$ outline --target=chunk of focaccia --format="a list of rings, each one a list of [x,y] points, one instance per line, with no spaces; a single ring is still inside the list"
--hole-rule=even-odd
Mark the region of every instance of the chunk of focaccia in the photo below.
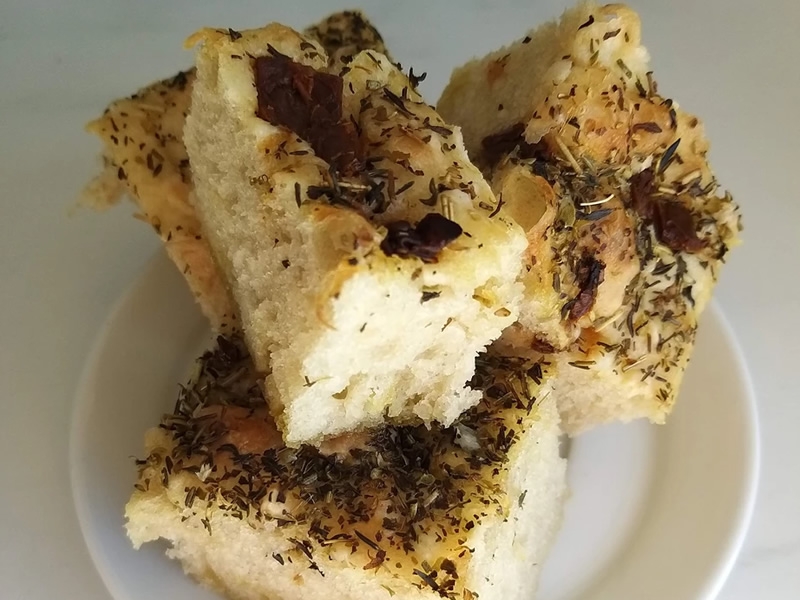
[[[564,459],[559,457],[558,416],[554,401],[547,399],[547,366],[515,359],[482,356],[473,382],[483,399],[450,427],[390,426],[369,435],[352,435],[324,444],[322,448],[287,449],[268,413],[257,382],[258,377],[242,341],[221,338],[217,349],[204,355],[194,381],[181,394],[174,412],[146,435],[146,458],[141,461],[136,490],[126,508],[127,531],[135,547],[161,538],[170,542],[169,556],[179,560],[187,573],[230,598],[288,600],[317,597],[366,600],[439,599],[524,600],[532,597],[541,565],[560,524],[566,492]]]
[[[330,61],[318,42],[282,25],[241,32],[204,29],[189,40],[200,45],[191,110],[184,133],[192,167],[198,214],[217,262],[235,299],[244,334],[258,369],[264,374],[273,414],[289,446],[376,426],[386,421],[451,423],[480,397],[464,385],[473,374],[475,356],[515,320],[522,288],[516,283],[526,242],[523,231],[502,213],[487,183],[466,156],[459,131],[443,122],[399,69],[377,51],[363,51],[343,65]]]
[[[738,210],[728,194],[721,194],[707,162],[708,143],[699,120],[659,93],[648,66],[649,56],[641,41],[639,17],[627,6],[586,3],[567,11],[559,21],[545,24],[513,44],[456,69],[437,107],[445,118],[461,126],[469,153],[486,173],[503,204],[528,233],[527,269],[522,279],[526,289],[519,322],[503,336],[502,345],[514,351],[550,352],[559,369],[553,384],[565,429],[573,434],[603,422],[644,417],[661,424],[672,407],[693,346],[698,317],[706,305],[728,249],[737,243],[740,226]]]
[[[111,103],[102,116],[87,124],[87,130],[103,140],[103,170],[85,187],[82,202],[98,209],[117,203],[127,193],[142,211],[136,216],[152,226],[162,239],[168,255],[185,277],[200,307],[215,331],[234,331],[238,324],[236,313],[222,278],[219,274],[190,201],[193,190],[189,160],[183,142],[183,127],[190,104],[194,72],[193,68],[166,80],[154,83],[131,96]],[[307,30],[307,34],[320,40],[326,50],[340,62],[367,48],[386,52],[380,33],[357,10],[333,14]]]
[[[192,188],[189,160],[183,142],[183,125],[189,108],[194,72],[187,71],[143,89],[132,96],[112,102],[101,117],[87,124],[87,130],[103,140],[103,170],[84,189],[82,203],[101,209],[116,203],[126,194],[134,200],[139,211],[136,217],[152,226],[163,242],[167,254],[184,276],[203,312],[217,332],[236,329],[237,321],[235,311],[223,281],[219,276],[190,199]]]

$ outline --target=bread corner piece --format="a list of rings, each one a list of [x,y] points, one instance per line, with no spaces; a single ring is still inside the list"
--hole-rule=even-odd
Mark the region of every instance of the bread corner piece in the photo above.
[[[187,573],[230,598],[286,600],[319,597],[360,600],[422,598],[521,600],[532,597],[541,565],[559,527],[566,494],[565,460],[559,457],[558,413],[548,395],[547,366],[518,359],[481,357],[473,384],[483,398],[451,427],[390,426],[369,435],[350,435],[317,447],[285,448],[261,397],[255,371],[242,342],[222,338],[219,347],[202,358],[198,376],[181,395],[174,413],[146,435],[146,450],[135,491],[126,508],[127,532],[135,547],[162,538],[171,545],[167,555],[180,561]]]
[[[547,352],[560,367],[553,383],[565,430],[574,434],[607,421],[626,421],[644,416],[661,424],[673,406],[692,349],[699,316],[708,301],[728,249],[737,244],[740,225],[738,209],[727,193],[721,193],[707,161],[708,144],[698,119],[658,92],[641,39],[639,16],[627,6],[583,3],[510,45],[456,69],[437,107],[445,118],[461,126],[469,153],[482,168],[509,212],[527,231],[529,241],[524,300],[518,322],[503,335],[502,345],[510,352]]]
[[[196,208],[214,254],[236,302],[245,337],[258,369],[265,374],[272,411],[290,447],[389,422],[452,422],[480,396],[464,386],[473,373],[475,356],[515,320],[522,289],[516,282],[526,241],[522,230],[502,213],[487,183],[468,160],[457,128],[450,127],[423,101],[410,80],[378,51],[364,51],[342,63],[329,60],[321,43],[276,23],[261,29],[238,32],[205,29],[191,38],[190,44],[199,44],[196,79],[185,135],[196,191]]]

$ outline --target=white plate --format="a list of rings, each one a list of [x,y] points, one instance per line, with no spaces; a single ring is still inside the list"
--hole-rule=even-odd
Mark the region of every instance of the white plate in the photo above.
[[[740,546],[749,521],[757,481],[758,447],[753,397],[746,370],[720,313],[714,306],[706,314],[678,407],[667,426],[655,427],[642,423],[606,427],[572,441],[569,447],[571,496],[561,534],[545,569],[538,597],[543,600],[646,599],[650,600],[713,599],[726,577]],[[133,457],[143,453],[143,433],[172,408],[178,389],[196,356],[211,342],[210,334],[177,272],[163,255],[158,255],[114,310],[89,359],[76,403],[70,453],[73,494],[85,539],[102,579],[116,600],[167,598],[174,600],[215,598],[183,575],[179,566],[163,556],[164,547],[153,543],[135,552],[124,535],[122,510],[134,482]]]

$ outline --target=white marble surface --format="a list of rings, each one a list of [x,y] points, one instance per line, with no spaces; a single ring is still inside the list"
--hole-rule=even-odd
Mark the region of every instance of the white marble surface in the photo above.
[[[198,26],[210,24],[242,28],[274,19],[301,26],[343,5],[333,2],[304,3],[167,1],[105,2],[98,0],[3,0],[0,11],[0,333],[0,598],[41,600],[54,597],[108,600],[82,544],[72,509],[66,455],[71,404],[81,366],[106,313],[157,247],[155,238],[120,209],[101,217],[84,213],[68,216],[74,197],[93,169],[97,144],[81,132],[81,124],[102,109],[108,100],[189,63],[191,57],[181,49],[182,38]],[[759,496],[752,527],[738,564],[719,597],[725,600],[800,598],[800,393],[796,379],[800,354],[800,167],[798,108],[800,104],[800,2],[772,0],[754,4],[738,1],[642,0],[631,2],[641,12],[661,89],[704,118],[713,143],[712,160],[721,181],[733,191],[744,210],[746,244],[734,252],[716,296],[734,327],[751,370],[759,402],[763,458]],[[433,2],[360,2],[377,23],[398,59],[430,72],[423,90],[435,100],[453,66],[519,35],[530,26],[561,11],[564,3],[542,0],[538,2]]]

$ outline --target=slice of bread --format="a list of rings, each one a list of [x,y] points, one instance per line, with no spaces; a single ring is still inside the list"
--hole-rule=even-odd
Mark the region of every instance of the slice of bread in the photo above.
[[[236,329],[237,321],[234,307],[223,281],[219,276],[193,207],[188,199],[192,193],[191,172],[188,156],[183,143],[183,126],[189,107],[194,74],[193,69],[148,86],[130,97],[112,102],[101,117],[87,124],[87,129],[103,141],[103,171],[88,184],[83,193],[82,203],[96,208],[104,208],[116,203],[125,195],[133,199],[140,210],[136,217],[152,226],[163,242],[167,254],[184,276],[201,308],[215,330],[224,332]]]
[[[316,447],[286,448],[268,412],[258,386],[258,375],[241,340],[220,338],[218,347],[202,357],[195,378],[181,393],[174,412],[146,435],[146,458],[140,461],[137,487],[126,508],[127,532],[135,547],[161,538],[171,543],[167,555],[180,561],[186,573],[230,598],[286,600],[318,597],[367,600],[437,599],[526,600],[532,597],[543,560],[558,529],[566,496],[565,460],[559,457],[558,415],[553,401],[548,398],[547,365],[514,359],[482,356],[473,383],[483,399],[448,429],[391,425],[369,435],[351,435]]]
[[[100,117],[87,124],[87,130],[103,141],[102,170],[85,188],[82,195],[82,204],[100,209],[116,204],[125,195],[129,196],[141,211],[136,217],[152,226],[160,237],[170,258],[184,276],[201,309],[215,331],[228,333],[237,329],[238,319],[223,279],[219,274],[189,198],[193,191],[189,158],[183,143],[183,128],[191,100],[191,88],[195,77],[194,68],[142,89],[130,97],[113,101]],[[366,48],[386,52],[381,35],[359,11],[345,11],[333,14],[306,30],[307,35],[320,40],[328,53],[341,63]]]
[[[420,97],[411,81],[378,51],[363,51],[342,65],[330,60],[319,42],[275,23],[263,29],[239,32],[205,29],[189,39],[200,46],[191,109],[184,132],[196,191],[196,208],[215,257],[236,302],[245,337],[258,368],[265,376],[272,411],[287,444],[318,443],[327,437],[393,422],[450,423],[480,399],[478,393],[464,386],[474,372],[475,356],[516,319],[521,290],[517,280],[526,243],[523,231],[502,213],[490,188],[467,158],[458,129],[449,127]]]
[[[657,92],[636,13],[623,5],[584,3],[566,12],[558,22],[547,23],[515,43],[456,69],[437,107],[445,118],[462,126],[467,149],[486,174],[510,214],[529,232],[528,264],[523,280],[526,291],[519,322],[505,333],[501,344],[511,352],[548,352],[560,368],[553,384],[566,430],[573,434],[603,422],[644,417],[661,424],[671,409],[692,350],[698,319],[707,303],[728,249],[738,242],[739,212],[729,195],[720,192],[707,161],[708,144],[699,120]]]

